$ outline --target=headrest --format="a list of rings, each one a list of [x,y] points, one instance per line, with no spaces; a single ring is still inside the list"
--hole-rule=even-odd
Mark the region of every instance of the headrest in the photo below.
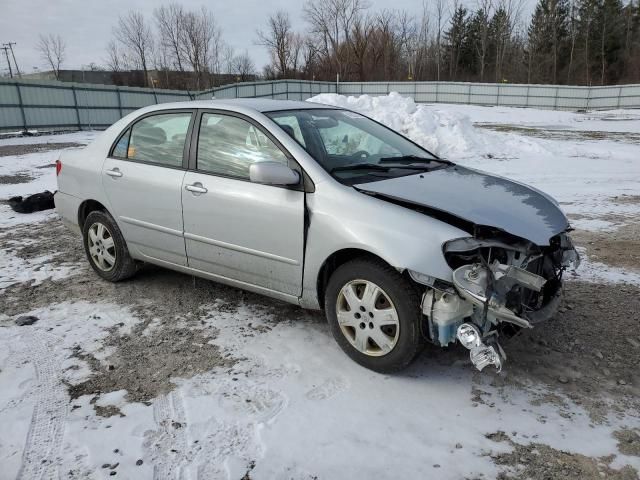
[[[144,126],[134,130],[136,139],[143,141],[146,143],[154,145],[160,145],[166,143],[167,140],[165,131],[158,127]]]
[[[293,127],[289,125],[279,125],[288,135],[294,139],[295,139],[295,133]]]

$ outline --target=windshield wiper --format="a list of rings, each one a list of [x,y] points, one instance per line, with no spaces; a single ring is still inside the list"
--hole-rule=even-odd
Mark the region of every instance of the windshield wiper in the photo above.
[[[329,173],[339,172],[340,171],[363,170],[371,170],[382,171],[386,172],[390,170],[391,167],[379,165],[371,163],[359,163],[357,164],[353,164],[335,167],[329,170]]]
[[[335,167],[330,170],[329,173],[344,171],[361,170],[371,170],[387,172],[392,169],[411,170],[421,170],[425,168],[424,166],[420,166],[418,165],[414,166],[406,164],[396,165],[382,165],[371,163],[356,163],[358,164],[353,164]]]
[[[379,164],[392,163],[430,163],[434,161],[441,161],[438,159],[428,158],[415,155],[405,155],[401,156],[389,157],[384,157],[379,160]]]

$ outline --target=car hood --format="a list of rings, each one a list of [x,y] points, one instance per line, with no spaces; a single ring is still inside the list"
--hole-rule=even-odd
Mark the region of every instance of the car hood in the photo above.
[[[493,227],[530,241],[540,246],[548,245],[551,238],[569,228],[568,220],[555,201],[548,195],[536,189],[501,177],[455,165],[425,173],[362,184],[353,185],[358,190],[397,201],[410,203],[454,216],[477,225]]]

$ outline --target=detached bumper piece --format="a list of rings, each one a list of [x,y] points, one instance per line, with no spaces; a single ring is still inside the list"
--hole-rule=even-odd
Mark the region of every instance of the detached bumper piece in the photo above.
[[[473,365],[481,372],[487,366],[492,365],[496,367],[498,373],[501,371],[504,361],[506,361],[506,355],[496,339],[495,335],[491,335],[488,339],[483,339],[479,330],[473,323],[464,323],[457,328],[457,338],[464,347],[470,350],[470,359]]]

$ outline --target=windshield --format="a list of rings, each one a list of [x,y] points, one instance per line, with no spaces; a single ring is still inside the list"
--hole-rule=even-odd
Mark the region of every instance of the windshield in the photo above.
[[[307,110],[291,110],[265,113],[273,120],[288,134],[293,138],[326,170],[339,181],[351,185],[438,169],[450,163],[440,159],[388,128],[383,126],[364,116],[350,111],[335,109],[311,109]]]

